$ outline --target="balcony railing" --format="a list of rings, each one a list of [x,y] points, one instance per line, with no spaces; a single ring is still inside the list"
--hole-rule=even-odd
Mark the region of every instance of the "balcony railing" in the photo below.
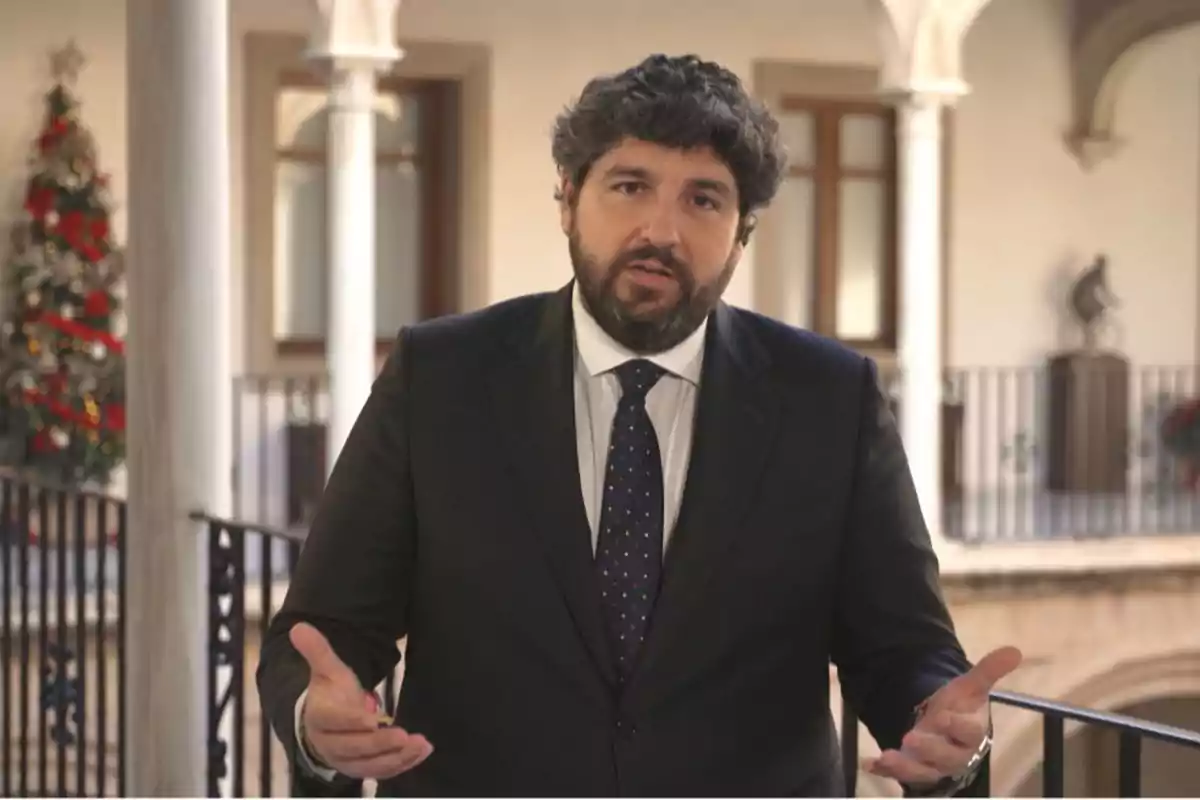
[[[1147,721],[1120,714],[1101,712],[1018,693],[1005,691],[992,691],[991,703],[1027,710],[1041,716],[1043,733],[1042,780],[1041,797],[1064,797],[1066,723],[1072,722],[1117,732],[1118,738],[1117,797],[1142,797],[1142,750],[1144,741],[1155,740],[1195,751],[1196,759],[1200,763],[1200,733]],[[859,720],[849,705],[843,704],[841,731],[844,776],[848,796],[855,796],[858,774],[858,748]],[[989,761],[985,761],[976,779],[962,794],[966,796],[983,797],[993,796]],[[1003,742],[997,742],[994,747],[1003,747]]]
[[[1100,358],[1052,363],[1043,367],[984,367],[946,371],[941,413],[942,425],[943,523],[947,539],[977,543],[1200,533],[1200,499],[1190,472],[1194,465],[1174,454],[1164,440],[1163,425],[1171,410],[1198,398],[1197,367],[1132,367],[1121,361]],[[884,386],[898,408],[902,403],[897,372],[884,376]]]
[[[0,704],[4,714],[0,743],[0,793],[4,797],[65,795],[92,796],[124,795],[125,731],[124,672],[125,569],[126,516],[124,503],[105,496],[63,489],[11,475],[0,476],[0,598],[3,630],[0,639]]]
[[[942,420],[943,523],[946,537],[969,544],[1200,533],[1200,497],[1190,477],[1194,465],[1171,451],[1163,440],[1163,422],[1172,409],[1200,397],[1200,367],[1134,366],[1102,358],[1036,367],[975,367],[945,372]],[[235,452],[238,458],[235,514],[285,528],[304,525],[320,493],[325,473],[324,428],[329,402],[322,379],[244,376],[235,385]],[[897,413],[902,403],[898,371],[892,370],[881,377]]]

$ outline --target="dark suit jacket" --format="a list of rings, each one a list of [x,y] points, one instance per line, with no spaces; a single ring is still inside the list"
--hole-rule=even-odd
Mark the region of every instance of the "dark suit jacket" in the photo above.
[[[403,331],[335,466],[282,608],[265,641],[257,680],[269,720],[294,758],[293,708],[307,681],[307,668],[287,639],[288,628],[301,619],[318,627],[368,688],[376,685],[397,662],[396,639],[407,636],[406,669],[396,723],[428,737],[436,750],[423,766],[381,784],[380,793],[399,795],[836,795],[843,792],[838,744],[829,709],[829,664],[837,664],[844,693],[883,746],[895,746],[913,722],[913,706],[967,667],[938,587],[937,567],[895,426],[869,361],[832,341],[721,304],[708,329],[692,456],[679,522],[666,555],[663,584],[637,671],[619,695],[605,637],[578,474],[573,406],[571,305],[569,287],[556,293],[518,298],[472,314],[422,323]],[[320,783],[298,774],[297,792],[321,793]]]

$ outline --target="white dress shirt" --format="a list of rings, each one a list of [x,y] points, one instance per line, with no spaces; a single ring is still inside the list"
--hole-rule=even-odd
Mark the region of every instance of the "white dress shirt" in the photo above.
[[[592,548],[596,550],[611,428],[621,394],[620,382],[611,370],[628,361],[643,357],[667,371],[646,396],[646,408],[658,439],[663,469],[664,491],[663,539],[665,550],[678,517],[691,451],[697,391],[702,369],[706,322],[681,343],[662,353],[640,356],[624,347],[603,331],[584,305],[576,282],[572,295],[572,313],[575,345],[574,384],[575,423],[582,497],[590,527]],[[336,777],[336,772],[313,765],[304,745],[300,721],[307,692],[303,692],[296,705],[295,730],[300,760],[311,773],[330,782]]]
[[[575,344],[575,418],[582,496],[591,530],[593,553],[597,545],[601,501],[603,496],[607,454],[612,425],[621,393],[620,382],[612,370],[623,363],[643,357],[667,371],[646,396],[646,408],[657,436],[662,462],[664,486],[663,540],[665,549],[678,516],[690,457],[697,391],[701,373],[706,322],[681,343],[662,353],[640,357],[618,343],[603,331],[584,306],[576,283],[572,297]]]

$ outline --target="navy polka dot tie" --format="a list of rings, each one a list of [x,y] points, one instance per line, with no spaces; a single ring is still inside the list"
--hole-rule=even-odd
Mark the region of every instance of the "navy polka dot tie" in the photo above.
[[[618,674],[622,682],[631,673],[658,593],[663,549],[663,476],[658,440],[645,406],[646,395],[664,373],[663,369],[646,360],[634,360],[617,367],[615,372],[622,386],[622,393],[614,419],[609,448],[596,557],[605,621],[617,660]]]

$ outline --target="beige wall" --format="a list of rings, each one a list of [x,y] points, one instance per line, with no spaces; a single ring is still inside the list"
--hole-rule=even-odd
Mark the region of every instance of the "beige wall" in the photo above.
[[[1088,175],[1060,143],[1068,118],[1066,0],[1007,0],[990,4],[969,34],[965,54],[966,77],[972,89],[955,114],[949,279],[949,359],[958,365],[1035,363],[1066,337],[1057,308],[1066,277],[1101,249],[1112,254],[1115,287],[1122,299],[1123,347],[1141,363],[1187,363],[1195,358],[1197,289],[1196,223],[1200,173],[1200,30],[1183,31],[1151,46],[1134,67],[1118,104],[1119,132],[1129,143],[1115,158]],[[762,63],[834,64],[872,70],[878,61],[876,34],[865,4],[828,0],[755,0],[753,7],[716,4],[688,11],[688,26],[679,25],[677,6],[666,2],[564,3],[559,0],[517,0],[503,5],[475,0],[407,0],[400,13],[401,34],[414,55],[407,68],[439,52],[433,41],[473,46],[478,68],[467,96],[471,195],[465,198],[463,304],[470,308],[516,294],[555,287],[570,275],[551,197],[554,175],[548,152],[548,129],[556,112],[595,73],[620,68],[652,50],[695,51],[724,62],[753,82],[761,82]],[[123,3],[119,0],[51,0],[45,3],[7,3],[0,7],[0,66],[12,88],[0,142],[0,221],[11,220],[26,177],[24,161],[38,122],[48,48],[75,34],[91,59],[80,85],[86,119],[96,132],[103,164],[112,170],[117,197],[125,192]],[[234,167],[235,367],[263,368],[263,340],[255,325],[269,316],[260,284],[265,263],[255,238],[246,177],[254,166],[246,136],[254,65],[247,60],[246,33],[267,30],[304,34],[308,6],[281,0],[238,0],[234,5],[231,100]],[[784,266],[752,247],[728,292],[733,303],[771,309],[770,288]]]
[[[1138,362],[1151,365],[1190,364],[1195,359],[1197,291],[1197,202],[1200,178],[1200,28],[1187,29],[1150,44],[1132,68],[1117,101],[1117,129],[1127,146],[1089,174],[1081,169],[1060,142],[1069,122],[1068,3],[1061,0],[1002,0],[986,7],[968,36],[963,65],[972,90],[957,111],[953,173],[955,192],[951,257],[951,362],[964,365],[1037,363],[1046,350],[1064,345],[1055,308],[1066,278],[1102,250],[1111,255],[1111,280],[1123,303],[1117,315],[1126,329],[1122,348]]]

